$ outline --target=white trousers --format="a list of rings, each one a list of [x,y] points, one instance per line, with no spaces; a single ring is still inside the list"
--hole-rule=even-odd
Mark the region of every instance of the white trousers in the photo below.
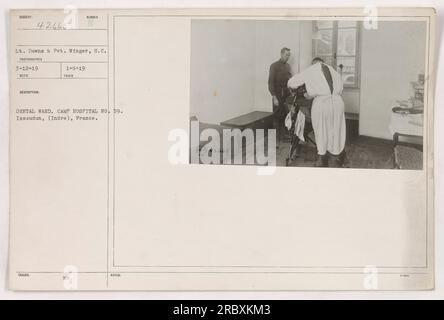
[[[331,95],[327,96],[318,96],[314,98],[311,114],[312,121],[318,153],[320,155],[325,155],[327,151],[334,155],[339,155],[344,150],[346,137],[346,127],[344,109],[344,103],[341,96],[337,95]]]

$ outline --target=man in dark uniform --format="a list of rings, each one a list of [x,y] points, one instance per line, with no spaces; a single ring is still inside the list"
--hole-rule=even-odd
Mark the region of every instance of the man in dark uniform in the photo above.
[[[287,84],[288,81],[291,77],[291,66],[287,63],[291,54],[289,48],[283,48],[281,51],[281,58],[270,66],[269,72],[268,87],[269,91],[272,96],[273,112],[273,121],[277,136],[277,146],[279,146],[279,141],[285,137],[285,123],[286,112],[284,103],[286,99],[290,94]]]

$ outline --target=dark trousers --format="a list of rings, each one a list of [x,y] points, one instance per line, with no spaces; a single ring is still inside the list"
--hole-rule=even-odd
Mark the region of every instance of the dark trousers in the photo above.
[[[278,141],[283,141],[286,135],[285,120],[285,118],[288,112],[285,103],[287,96],[280,96],[282,97],[277,97],[279,102],[279,106],[275,106],[272,101],[273,111],[273,124],[275,130],[276,128],[276,137]]]

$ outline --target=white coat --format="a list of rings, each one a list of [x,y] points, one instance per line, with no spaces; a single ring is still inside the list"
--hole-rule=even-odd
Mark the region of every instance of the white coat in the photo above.
[[[327,65],[330,71],[333,82],[333,92],[331,93],[329,85],[322,70],[322,63],[319,62],[309,67],[300,73],[293,76],[288,82],[288,87],[294,89],[305,84],[308,96],[314,97],[311,113],[312,121],[318,153],[320,155],[325,155],[327,151],[334,155],[338,155],[343,151],[345,146],[346,130],[344,107],[344,103],[341,96],[343,88],[343,83],[340,75],[331,67]]]

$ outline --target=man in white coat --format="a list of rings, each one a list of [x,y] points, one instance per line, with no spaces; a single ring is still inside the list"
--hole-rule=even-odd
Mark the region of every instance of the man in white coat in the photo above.
[[[288,80],[288,88],[295,89],[305,83],[307,95],[314,98],[311,113],[312,123],[314,131],[318,154],[318,158],[315,164],[318,167],[327,167],[329,163],[329,155],[331,162],[330,166],[335,167],[342,167],[345,159],[345,154],[344,150],[346,135],[346,127],[344,109],[344,103],[341,95],[343,88],[343,84],[340,74],[330,66],[324,63],[321,58],[316,58],[312,60],[312,65],[300,73],[295,75]]]

